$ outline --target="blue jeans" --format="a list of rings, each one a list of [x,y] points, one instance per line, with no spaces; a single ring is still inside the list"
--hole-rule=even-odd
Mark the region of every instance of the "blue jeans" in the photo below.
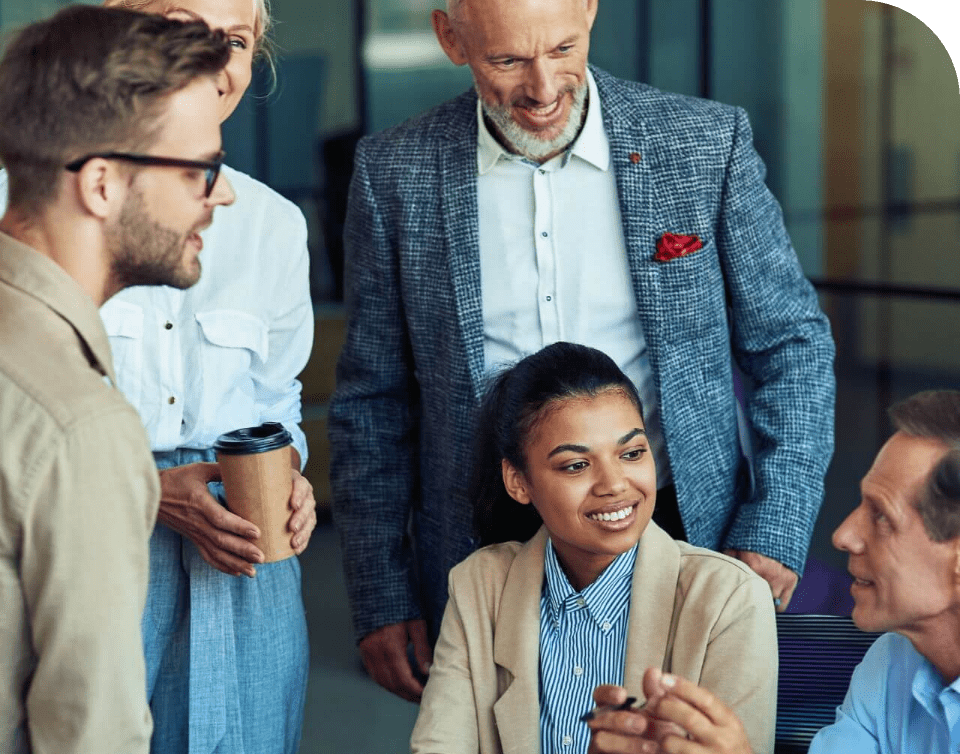
[[[309,664],[306,620],[301,595],[301,572],[297,557],[257,566],[256,578],[229,576],[207,565],[191,541],[158,522],[150,542],[150,580],[142,627],[147,673],[147,693],[155,723],[150,750],[156,754],[296,754],[300,740]],[[154,455],[159,469],[215,459],[212,451],[182,449]],[[210,492],[223,502],[222,484],[212,483]]]

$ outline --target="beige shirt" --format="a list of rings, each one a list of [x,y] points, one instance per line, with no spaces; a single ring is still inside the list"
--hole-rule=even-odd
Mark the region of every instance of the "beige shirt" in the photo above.
[[[114,374],[107,337],[95,305],[74,280],[50,259],[0,232],[0,751],[4,754],[128,754],[148,751],[152,724],[145,694],[145,672],[140,627],[148,580],[148,542],[159,506],[159,481],[143,428],[134,410],[113,386]]]
[[[483,548],[450,571],[448,602],[411,744],[413,754],[536,754],[540,749],[539,716],[539,626],[546,532],[544,528],[526,544],[510,543]],[[642,536],[633,575],[623,686],[642,701],[642,675],[651,666],[681,675],[712,691],[740,716],[756,754],[771,754],[774,741],[778,661],[775,617],[769,586],[743,563],[714,552],[675,541],[651,521]]]

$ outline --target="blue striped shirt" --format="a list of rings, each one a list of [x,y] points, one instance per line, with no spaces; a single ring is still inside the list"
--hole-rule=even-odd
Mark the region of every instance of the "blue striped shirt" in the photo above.
[[[541,754],[586,754],[591,732],[579,718],[594,706],[592,694],[597,684],[623,684],[626,641],[632,580],[638,545],[617,557],[594,582],[578,593],[571,586],[558,561],[552,542],[548,541],[545,554],[545,575],[540,604],[540,658],[539,685]]]

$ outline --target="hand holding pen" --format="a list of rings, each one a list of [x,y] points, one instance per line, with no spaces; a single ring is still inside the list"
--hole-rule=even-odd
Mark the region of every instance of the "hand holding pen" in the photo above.
[[[650,702],[656,702],[657,696],[648,697],[647,701],[638,704],[637,697],[628,696],[626,690],[619,686],[603,685],[596,688],[593,695],[596,706],[581,718],[591,728],[591,738],[588,754],[631,754],[637,752],[644,754],[655,754],[661,751],[657,740],[667,732],[662,723],[649,714]]]
[[[649,668],[644,675],[643,688],[648,700],[638,708],[628,701],[627,691],[617,686],[599,686],[594,692],[594,699],[598,706],[588,722],[592,732],[589,754],[687,754],[707,752],[711,754],[752,754],[751,747],[740,719],[711,692],[679,676],[664,673],[656,668]]]

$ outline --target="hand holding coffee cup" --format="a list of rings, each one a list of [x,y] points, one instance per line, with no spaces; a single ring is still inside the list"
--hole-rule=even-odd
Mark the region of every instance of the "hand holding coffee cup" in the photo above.
[[[261,533],[260,538],[252,541],[262,550],[266,562],[274,562],[294,555],[288,523],[290,518],[289,503],[293,484],[291,472],[291,435],[280,423],[268,422],[257,427],[243,428],[220,436],[214,445],[223,482],[227,505],[229,510],[256,525]]]

